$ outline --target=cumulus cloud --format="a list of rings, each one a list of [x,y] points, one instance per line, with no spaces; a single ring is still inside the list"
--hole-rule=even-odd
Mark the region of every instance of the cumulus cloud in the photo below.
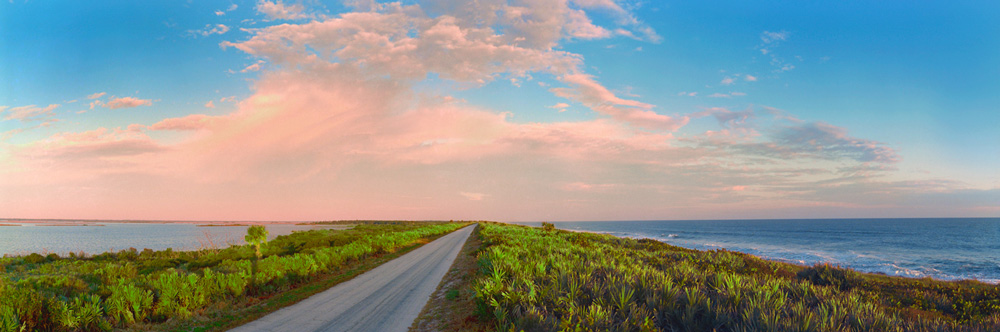
[[[112,97],[108,102],[104,103],[104,106],[110,109],[130,108],[142,106],[152,106],[152,100],[135,98],[133,97]]]
[[[304,13],[305,7],[301,4],[295,3],[297,4],[286,5],[280,0],[274,2],[262,0],[257,5],[257,10],[261,13],[265,15],[270,19],[277,20],[294,20],[310,18],[313,17]]]
[[[639,33],[641,38],[631,31],[623,28],[617,28],[615,33],[628,37],[658,43],[662,41],[662,37],[657,34],[655,30],[640,20],[632,13],[624,8],[614,1],[610,0],[572,0],[571,2],[575,5],[585,9],[595,9],[604,11],[609,13],[616,18],[618,24],[629,28]]]
[[[224,42],[222,47],[234,47],[248,53],[266,58],[280,65],[300,65],[325,66],[330,64],[327,59],[336,58],[340,63],[356,66],[373,75],[388,75],[398,79],[420,79],[432,72],[451,80],[481,84],[506,76],[513,78],[526,77],[533,72],[550,73],[569,86],[550,89],[558,96],[578,101],[597,112],[621,121],[644,127],[665,130],[675,130],[686,123],[684,118],[675,118],[652,111],[653,105],[618,97],[582,70],[582,60],[578,55],[550,48],[560,39],[563,29],[559,19],[544,20],[540,23],[525,21],[524,17],[546,13],[566,11],[565,3],[555,9],[533,2],[524,7],[506,8],[505,14],[485,19],[510,23],[510,30],[502,34],[476,20],[458,16],[444,15],[429,18],[417,5],[382,4],[379,11],[347,14],[340,17],[297,25],[280,25],[263,29],[249,40],[238,43]],[[456,4],[459,12],[470,4]]]
[[[481,10],[488,3],[440,0],[441,7],[355,1],[358,11],[320,20],[249,30],[249,39],[221,43],[226,49],[242,51],[260,59],[250,96],[238,100],[229,96],[217,102],[232,102],[233,112],[219,116],[196,114],[164,119],[151,125],[60,134],[19,147],[0,141],[0,178],[0,191],[16,190],[24,195],[0,196],[0,205],[17,207],[16,215],[44,215],[46,205],[30,199],[38,196],[63,202],[63,212],[94,218],[150,216],[178,219],[327,219],[332,218],[471,219],[628,219],[774,216],[774,209],[805,209],[820,204],[867,206],[868,202],[906,201],[908,191],[960,190],[964,187],[908,186],[882,178],[900,159],[887,144],[851,136],[846,129],[819,122],[805,122],[782,110],[762,106],[741,111],[718,108],[671,116],[659,113],[656,106],[607,88],[585,70],[584,58],[561,49],[560,42],[580,37],[569,30],[571,10],[616,12],[616,1],[533,1]],[[497,80],[545,78],[544,89],[568,101],[549,106],[557,110],[576,103],[594,111],[587,120],[550,122],[515,121],[515,110],[495,109],[416,88],[431,75],[469,89]],[[110,97],[107,108],[153,104],[151,100]],[[675,132],[691,121],[702,121],[681,134]],[[842,192],[847,185],[855,185],[854,196]],[[108,207],[129,206],[129,212]]]
[[[204,104],[204,107],[209,108],[213,108],[215,107],[214,102],[210,100]]]

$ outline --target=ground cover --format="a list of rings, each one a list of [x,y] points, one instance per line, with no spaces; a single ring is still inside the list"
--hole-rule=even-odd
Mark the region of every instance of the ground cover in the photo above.
[[[279,237],[260,246],[260,260],[256,248],[250,245],[192,251],[157,251],[132,249],[90,256],[73,254],[68,257],[33,255],[0,258],[0,331],[52,330],[56,331],[125,329],[132,330],[218,330],[247,317],[233,317],[222,313],[233,312],[261,315],[336,284],[376,265],[399,251],[405,251],[468,224],[466,223],[394,222],[355,222],[356,227],[345,230],[312,230]]]
[[[972,281],[950,282],[927,279],[912,279],[863,273],[826,265],[808,267],[763,260],[749,255],[726,251],[694,251],[651,240],[622,239],[608,235],[558,231],[550,224],[540,228],[482,222],[480,232],[484,244],[478,256],[478,270],[472,283],[479,316],[501,331],[798,331],[1000,331],[1000,286]]]

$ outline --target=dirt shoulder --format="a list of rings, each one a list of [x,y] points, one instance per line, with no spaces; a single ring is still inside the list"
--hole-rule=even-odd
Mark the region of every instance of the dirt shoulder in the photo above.
[[[454,331],[489,331],[487,323],[480,321],[475,313],[475,293],[472,288],[471,283],[475,275],[477,267],[477,255],[482,245],[482,240],[479,233],[480,227],[477,225],[473,233],[466,242],[452,266],[426,304],[418,317],[410,327],[409,331],[413,332]]]

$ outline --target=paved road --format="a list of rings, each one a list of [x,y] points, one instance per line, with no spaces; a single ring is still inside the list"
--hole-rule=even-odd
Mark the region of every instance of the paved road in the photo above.
[[[231,331],[373,331],[381,332],[406,331],[418,315],[454,261],[475,226],[468,226],[438,239],[356,277],[310,297],[296,304],[282,309]]]

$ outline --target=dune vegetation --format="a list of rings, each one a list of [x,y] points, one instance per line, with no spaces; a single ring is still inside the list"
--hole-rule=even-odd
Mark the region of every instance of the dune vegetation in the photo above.
[[[478,255],[478,274],[471,283],[480,320],[500,331],[958,331],[1000,331],[1000,286],[971,281],[950,282],[866,274],[827,265],[808,267],[764,260],[749,255],[726,251],[694,251],[651,240],[624,239],[607,235],[561,231],[548,224],[540,228],[490,223],[484,223],[479,231],[483,244]]]
[[[155,330],[164,323],[176,324],[211,311],[230,313],[257,305],[325,276],[350,274],[383,256],[414,246],[462,227],[468,223],[422,222],[386,222],[372,223],[356,222],[357,226],[346,230],[311,230],[278,237],[266,243],[266,229],[261,226],[252,227],[247,238],[249,244],[220,249],[206,249],[195,251],[160,251],[132,249],[90,256],[74,254],[64,257],[53,254],[0,258],[0,331],[105,331],[114,329]],[[232,315],[203,318],[208,320],[231,319]],[[216,328],[226,327],[224,322]]]

